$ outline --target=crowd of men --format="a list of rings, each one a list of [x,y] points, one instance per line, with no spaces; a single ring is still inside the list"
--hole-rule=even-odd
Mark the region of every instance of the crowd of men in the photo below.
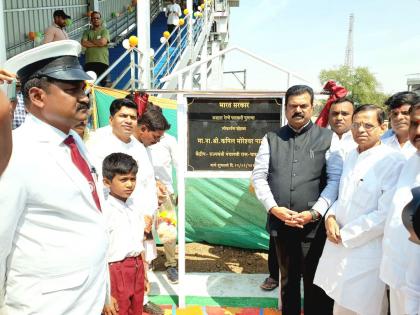
[[[151,238],[152,222],[160,203],[170,196],[174,201],[170,162],[176,154],[172,139],[154,149],[170,127],[160,108],[151,104],[139,115],[138,105],[130,97],[114,100],[110,106],[109,126],[98,130],[83,142],[83,132],[89,112],[89,98],[85,92],[85,81],[90,79],[79,63],[80,43],[68,40],[43,45],[9,59],[4,66],[19,77],[27,114],[24,123],[11,134],[8,100],[0,97],[0,147],[2,151],[0,163],[0,207],[2,214],[0,225],[0,314],[134,314],[144,310],[151,314],[163,314],[162,310],[148,300],[147,271],[156,254],[155,243]],[[418,314],[420,307],[420,246],[408,240],[418,241],[418,227],[411,235],[404,228],[414,216],[408,214],[408,223],[402,220],[403,209],[414,203],[412,189],[420,186],[420,98],[412,92],[397,93],[387,101],[392,132],[387,139],[381,139],[386,130],[385,113],[379,106],[368,104],[355,107],[350,99],[340,99],[332,104],[329,114],[330,129],[312,124],[314,94],[310,86],[299,85],[288,88],[285,98],[286,125],[264,136],[256,160],[252,178],[257,196],[268,212],[268,226],[280,275],[282,315],[301,314],[301,278],[303,282],[305,314],[350,314],[371,315],[386,314],[389,299],[391,314]],[[165,244],[168,281],[177,282],[175,244]],[[0,80],[12,81],[14,75],[7,71],[0,71]]]
[[[275,269],[278,265],[280,270],[280,289],[283,315],[296,315],[301,313],[301,278],[303,278],[304,304],[304,314],[343,314],[376,315],[387,314],[390,300],[390,314],[420,314],[420,246],[409,241],[410,234],[404,227],[402,217],[403,208],[413,200],[412,189],[420,186],[420,98],[413,92],[398,92],[387,100],[388,114],[392,129],[385,140],[381,138],[387,129],[385,112],[381,107],[370,104],[355,107],[350,99],[340,98],[332,104],[329,113],[329,123],[331,130],[319,127],[311,121],[314,94],[309,86],[294,86],[288,89],[285,97],[287,125],[265,136],[255,160],[253,179],[256,195],[268,212],[268,228],[270,235],[271,256],[275,255],[277,259],[269,258],[270,275],[261,286],[264,290],[271,290],[278,286]]]

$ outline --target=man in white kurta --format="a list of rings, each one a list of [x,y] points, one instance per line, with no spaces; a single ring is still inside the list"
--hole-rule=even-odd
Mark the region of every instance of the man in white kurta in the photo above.
[[[413,243],[408,240],[409,234],[402,224],[401,214],[405,205],[410,202],[412,198],[411,189],[420,185],[420,151],[417,151],[406,163],[400,175],[390,208],[390,212],[385,227],[383,241],[383,255],[380,270],[380,277],[390,288],[390,307],[392,315],[402,315],[406,314],[404,304],[405,298],[401,288],[406,285],[405,278],[406,271],[410,262],[408,256],[410,252],[415,252],[419,246]],[[416,261],[418,267],[419,261]]]
[[[146,151],[150,158],[152,158],[149,147],[159,142],[161,138],[164,134],[170,127],[167,121],[163,115],[161,108],[149,103],[147,106],[146,110],[142,115],[138,121],[138,125],[134,135],[135,137],[143,147],[145,151]],[[155,315],[163,314],[163,311],[155,304],[149,301],[147,294],[145,294],[144,304],[144,309],[147,313]],[[159,194],[162,194],[162,190],[159,189]],[[172,245],[173,249],[175,249],[175,244]],[[147,253],[147,246],[146,248],[146,255]]]
[[[357,145],[354,140],[351,131],[352,117],[354,110],[354,106],[351,100],[346,98],[341,98],[332,103],[329,111],[328,122],[331,129],[334,133],[332,139],[330,149],[328,153],[329,154],[339,151],[341,155],[345,157],[350,151],[357,147]]]
[[[172,205],[176,205],[175,191],[173,185],[173,167],[176,171],[178,164],[177,160],[178,156],[177,142],[175,137],[167,133],[165,133],[156,144],[150,145],[148,148],[151,155],[153,165],[156,177],[160,182],[164,184],[171,199]],[[172,283],[178,283],[178,276],[176,256],[176,240],[168,242],[163,243],[166,260],[165,263],[167,279]]]
[[[5,66],[19,75],[25,97],[25,105],[29,113],[23,125],[13,132],[13,151],[10,163],[0,179],[0,209],[1,213],[0,228],[0,314],[12,315],[45,314],[65,315],[100,314],[105,303],[108,278],[106,260],[108,237],[104,220],[85,148],[80,138],[71,128],[87,118],[89,110],[89,100],[84,91],[84,80],[90,79],[80,66],[77,57],[81,50],[80,43],[68,40],[46,44],[25,52],[8,60]],[[76,154],[78,163],[74,162]]]
[[[420,247],[417,243],[416,246],[407,256],[409,263],[407,267],[407,271],[405,277],[406,282],[402,289],[405,296],[405,310],[408,315],[420,314],[420,270],[419,266],[420,256]],[[409,134],[410,142],[414,145],[417,150],[417,161],[420,160],[420,105],[416,103],[411,109]]]
[[[383,111],[374,105],[365,105],[357,109],[353,117],[352,131],[359,148],[350,152],[344,162],[343,171],[340,181],[339,196],[326,215],[327,241],[316,272],[314,283],[322,288],[334,301],[334,315],[344,314],[375,315],[386,314],[386,302],[385,285],[379,278],[379,267],[382,251],[382,234],[389,207],[389,202],[404,160],[401,154],[380,143],[380,135],[386,128],[383,122],[384,118]]]
[[[410,120],[409,110],[411,106],[416,104],[418,100],[417,93],[406,91],[396,93],[384,102],[388,107],[389,115],[389,119],[393,133],[392,135],[382,140],[384,144],[388,145],[395,150],[401,152],[408,160],[416,151],[415,147],[410,143],[408,135]]]

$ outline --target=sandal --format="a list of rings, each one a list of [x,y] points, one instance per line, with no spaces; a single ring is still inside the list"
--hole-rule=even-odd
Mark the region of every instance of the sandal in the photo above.
[[[264,281],[260,286],[260,288],[266,291],[271,291],[278,287],[279,285],[278,281],[275,280],[270,277],[267,277]]]

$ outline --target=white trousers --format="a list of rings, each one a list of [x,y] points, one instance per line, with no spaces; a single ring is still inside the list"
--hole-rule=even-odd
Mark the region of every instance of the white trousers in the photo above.
[[[362,315],[355,312],[343,307],[339,305],[335,302],[334,301],[333,315]]]
[[[371,313],[369,313],[369,310],[366,310],[366,313],[357,313],[340,305],[335,302],[334,301],[333,315],[374,315]],[[380,314],[376,314],[379,315],[386,315],[387,313],[387,304],[386,302],[384,306],[383,304],[383,308]]]
[[[389,290],[390,296],[390,311],[391,315],[402,315],[406,314],[405,311],[404,295],[402,291],[398,289],[394,289],[390,288]]]

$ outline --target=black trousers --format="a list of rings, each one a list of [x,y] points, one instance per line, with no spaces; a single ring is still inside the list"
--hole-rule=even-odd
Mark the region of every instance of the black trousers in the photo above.
[[[320,228],[314,239],[309,239],[303,240],[299,237],[289,237],[282,235],[274,237],[274,241],[276,248],[278,262],[280,267],[281,281],[280,286],[281,290],[282,312],[283,315],[301,315],[301,300],[300,287],[301,277],[303,277],[304,289],[304,315],[333,315],[333,300],[325,294],[322,289],[313,284],[314,275],[325,243],[325,230]]]
[[[268,259],[268,266],[269,274],[270,278],[275,279],[273,280],[279,281],[279,266],[277,258],[276,249],[273,236],[270,236],[269,244]]]
[[[98,62],[89,62],[91,63],[86,63],[84,69],[86,71],[94,71],[99,79],[100,74],[101,75],[107,70],[109,66],[105,64]],[[107,82],[109,78],[109,73],[105,78],[100,81],[99,85],[104,86],[106,86]]]

